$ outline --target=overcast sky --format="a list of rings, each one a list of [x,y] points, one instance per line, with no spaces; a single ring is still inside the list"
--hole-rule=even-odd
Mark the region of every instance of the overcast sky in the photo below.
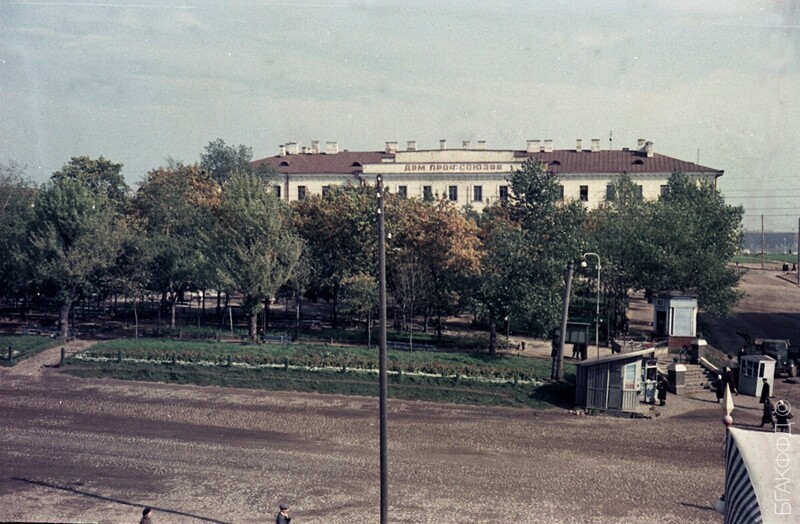
[[[746,229],[757,230],[763,213],[767,230],[796,231],[800,210],[800,21],[796,2],[714,1],[450,1],[188,1],[150,0],[0,1],[0,161],[28,164],[27,174],[40,183],[75,155],[102,156],[124,165],[125,178],[134,187],[147,171],[164,163],[167,158],[196,162],[205,145],[216,138],[253,147],[255,159],[273,155],[284,142],[338,141],[343,150],[382,150],[386,141],[418,140],[418,148],[437,148],[439,138],[458,148],[461,140],[486,140],[489,148],[524,149],[526,139],[553,139],[555,149],[575,148],[575,138],[600,138],[603,148],[635,147],[637,137],[653,141],[656,152],[720,169],[726,171],[718,184],[731,203],[746,205]]]

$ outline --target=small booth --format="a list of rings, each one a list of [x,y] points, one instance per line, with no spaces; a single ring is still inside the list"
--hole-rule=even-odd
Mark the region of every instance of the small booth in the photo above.
[[[576,364],[576,388],[575,401],[577,405],[590,409],[635,413],[640,412],[640,401],[643,385],[643,370],[652,369],[649,365],[643,364],[643,360],[650,359],[654,356],[655,349],[650,348],[628,353],[614,354],[600,358],[583,361]]]
[[[766,355],[744,355],[740,357],[739,372],[739,378],[738,389],[740,393],[756,397],[760,397],[762,390],[765,377],[770,387],[770,391],[774,391],[773,386],[776,360],[771,357]]]
[[[679,294],[672,292],[658,294],[653,301],[654,307],[654,338],[667,338],[669,349],[680,349],[691,344],[696,335],[697,300],[695,296]]]

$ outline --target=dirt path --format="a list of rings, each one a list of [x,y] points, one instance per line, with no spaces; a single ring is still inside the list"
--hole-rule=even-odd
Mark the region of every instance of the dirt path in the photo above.
[[[95,340],[81,340],[79,339],[41,352],[30,358],[22,361],[11,367],[4,367],[0,368],[0,377],[3,374],[23,376],[41,378],[42,374],[49,368],[57,367],[60,362],[61,350],[62,347],[66,348],[66,356],[68,357],[97,343]]]

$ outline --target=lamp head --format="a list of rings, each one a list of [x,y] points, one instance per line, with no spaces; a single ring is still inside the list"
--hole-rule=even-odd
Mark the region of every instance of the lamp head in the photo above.
[[[587,267],[587,263],[586,260],[583,260],[580,265],[582,268],[586,268]]]

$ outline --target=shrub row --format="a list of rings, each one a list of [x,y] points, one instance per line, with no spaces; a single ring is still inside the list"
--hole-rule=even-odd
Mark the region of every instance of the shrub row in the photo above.
[[[206,362],[225,363],[230,358],[232,362],[255,366],[264,365],[287,365],[312,368],[332,367],[342,369],[378,370],[378,351],[359,348],[333,348],[321,345],[259,346],[235,346],[231,344],[149,340],[118,340],[98,344],[84,352],[84,356],[116,359],[120,350],[129,358],[167,362],[173,360],[192,363]],[[388,351],[387,366],[390,371],[404,373],[427,373],[433,375],[490,378],[510,380],[536,380],[550,375],[550,362],[521,357],[501,357],[490,359],[483,355],[466,355],[468,354]]]

